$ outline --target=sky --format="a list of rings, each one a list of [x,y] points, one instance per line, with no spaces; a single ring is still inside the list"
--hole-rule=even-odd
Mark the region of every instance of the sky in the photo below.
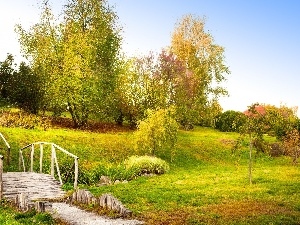
[[[205,29],[214,37],[215,43],[225,48],[225,61],[231,72],[227,77],[227,81],[222,83],[229,93],[229,97],[220,97],[220,103],[224,111],[228,110],[245,111],[249,105],[257,102],[276,106],[285,105],[289,107],[300,106],[300,50],[300,1],[294,0],[108,0],[109,4],[113,7],[119,18],[119,23],[122,27],[123,45],[123,51],[129,56],[136,56],[147,55],[150,51],[158,53],[164,48],[170,45],[171,38],[176,22],[186,14],[190,14],[206,18],[206,24]],[[17,61],[22,59],[17,35],[14,31],[14,26],[19,23],[26,29],[39,21],[40,10],[38,6],[42,0],[0,0],[0,61],[4,61],[8,52],[13,54]],[[60,13],[64,2],[63,0],[49,0],[56,15]]]

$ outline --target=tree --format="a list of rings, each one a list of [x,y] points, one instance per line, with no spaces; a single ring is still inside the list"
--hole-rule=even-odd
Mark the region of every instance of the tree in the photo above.
[[[15,71],[9,80],[8,98],[11,103],[15,104],[26,111],[37,115],[39,109],[41,108],[41,101],[43,98],[43,94],[40,88],[40,84],[39,77],[32,71],[30,67],[23,62],[21,62],[18,71]]]
[[[117,16],[108,5],[106,1],[90,0],[68,0],[64,10],[64,21],[59,23],[55,21],[47,1],[45,1],[40,23],[32,27],[29,32],[24,31],[19,25],[18,30],[23,51],[30,61],[32,66],[43,78],[46,95],[45,100],[48,108],[60,111],[67,109],[71,114],[75,127],[86,126],[90,113],[102,113],[111,103],[116,81],[116,74],[115,70],[119,52],[121,39],[117,25]]]
[[[61,31],[62,27],[58,24],[55,23],[55,19],[52,13],[49,5],[47,0],[42,3],[40,22],[30,27],[28,31],[24,30],[20,24],[16,25],[15,30],[19,36],[19,41],[23,55],[26,58],[33,73],[37,75],[39,83],[37,84],[39,89],[43,94],[43,98],[39,100],[41,101],[40,107],[48,107],[52,105],[53,100],[57,96],[51,91],[51,86],[55,85],[56,81],[52,75],[60,72],[57,66],[60,62],[62,66],[62,59],[58,57],[61,49]]]
[[[2,98],[7,99],[8,97],[9,85],[9,81],[11,77],[15,71],[13,67],[14,65],[14,59],[12,55],[10,54],[8,54],[6,59],[2,62],[0,62],[0,93]]]
[[[214,43],[212,35],[204,31],[205,21],[206,20],[188,15],[182,18],[176,26],[172,36],[172,40],[170,49],[183,64],[186,68],[186,70],[179,79],[179,89],[177,92],[177,111],[183,125],[188,124],[195,124],[207,113],[205,109],[213,98],[216,102],[220,95],[225,95],[227,94],[226,90],[218,85],[225,80],[225,75],[229,73],[229,70],[224,61],[224,48]]]
[[[160,109],[155,111],[153,110],[147,110],[147,117],[143,120],[138,122],[138,129],[135,133],[136,147],[137,151],[140,152],[152,155],[156,155],[159,153],[163,153],[167,150],[171,150],[171,154],[174,152],[172,151],[177,140],[178,126],[177,122],[173,117],[173,108],[167,109]]]
[[[224,132],[239,132],[240,128],[244,125],[247,117],[241,112],[230,110],[224,112],[217,117],[216,126],[217,129]]]
[[[153,84],[154,82],[152,74],[154,66],[154,58],[152,54],[151,55],[139,58],[124,59],[123,62],[122,68],[117,80],[116,95],[116,103],[118,112],[116,117],[120,122],[126,119],[130,124],[133,128],[137,125],[137,121],[144,119],[145,111],[148,109],[155,109],[155,98],[153,95],[154,88]]]
[[[294,129],[287,133],[283,140],[283,144],[285,152],[285,154],[289,155],[292,159],[294,164],[297,164],[297,161],[300,155],[300,134],[298,130]]]
[[[268,128],[269,128],[268,133],[269,134],[276,137],[277,139],[281,140],[290,132],[297,127],[298,118],[296,113],[297,111],[297,107],[292,107],[290,108],[284,105],[280,105],[280,107],[273,106],[273,105],[266,104],[261,106],[265,108],[266,113],[265,118],[265,123]]]
[[[265,110],[260,107],[258,103],[255,103],[248,107],[248,110],[246,111],[247,119],[245,125],[243,130],[242,128],[242,132],[249,135],[249,140],[250,138],[249,145],[249,183],[252,184],[252,178],[253,162],[252,158],[253,150],[253,139],[256,139],[260,141],[263,139],[264,129],[265,127],[263,123],[263,117],[265,113]]]

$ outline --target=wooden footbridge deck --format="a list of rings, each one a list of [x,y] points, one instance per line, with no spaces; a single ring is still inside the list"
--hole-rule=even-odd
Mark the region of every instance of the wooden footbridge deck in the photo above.
[[[71,157],[74,158],[74,189],[77,189],[78,171],[78,157],[57,145],[53,143],[43,142],[37,142],[28,145],[19,150],[19,170],[23,172],[3,172],[4,157],[0,155],[0,199],[4,198],[10,201],[15,201],[22,196],[26,196],[27,202],[30,203],[37,201],[53,200],[62,199],[66,194],[61,187],[63,183],[60,172],[59,164],[57,158],[57,151],[62,152]],[[44,148],[45,144],[50,146],[50,174],[43,174],[43,168]],[[35,151],[35,146],[38,146],[39,158],[39,171],[34,173],[34,165]],[[0,134],[0,138],[2,138],[8,149],[6,163],[10,163],[9,156],[10,158],[10,146],[1,133]],[[29,155],[27,162],[30,162],[30,167],[27,172],[25,166],[25,162],[23,152],[29,150],[27,156]],[[56,167],[56,173],[54,172]]]
[[[14,201],[17,195],[22,193],[27,196],[29,201],[32,202],[39,200],[50,200],[60,199],[64,197],[66,193],[61,189],[61,184],[50,175],[31,172],[8,172],[3,174],[3,197],[10,201]]]

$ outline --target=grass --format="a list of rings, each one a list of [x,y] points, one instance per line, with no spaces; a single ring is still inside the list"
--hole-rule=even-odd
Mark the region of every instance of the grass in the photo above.
[[[54,220],[51,216],[50,214],[44,213],[36,213],[35,211],[21,212],[16,211],[11,205],[4,201],[2,201],[0,205],[0,224],[3,225],[30,225],[34,224],[45,225],[55,225],[53,224],[60,225],[67,225],[62,221]]]
[[[161,176],[141,177],[135,179],[126,184],[122,183],[108,186],[86,185],[81,184],[81,188],[88,188],[94,195],[99,196],[104,193],[111,193],[130,209],[134,212],[134,217],[144,221],[148,224],[185,224],[189,225],[202,224],[300,224],[300,178],[300,170],[298,166],[293,166],[290,159],[285,157],[272,158],[262,153],[254,155],[253,185],[249,185],[248,178],[248,150],[246,141],[241,150],[233,152],[232,148],[239,135],[235,133],[224,133],[208,128],[196,127],[195,131],[180,131],[176,148],[176,154],[171,163],[171,152],[158,152],[157,156],[169,162],[171,171]],[[1,128],[0,132],[5,136],[12,146],[13,162],[17,164],[17,149],[36,141],[45,141],[54,142],[80,157],[80,167],[91,171],[100,164],[112,166],[118,165],[130,156],[139,153],[132,150],[131,132],[101,133],[63,129],[50,129],[46,131],[36,130],[28,130],[16,128]],[[2,148],[2,154],[6,151]],[[271,137],[268,141],[273,141]]]

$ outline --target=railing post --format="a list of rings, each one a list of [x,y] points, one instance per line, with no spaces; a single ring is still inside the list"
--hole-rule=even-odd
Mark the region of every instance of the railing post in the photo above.
[[[7,165],[10,166],[10,149],[11,151],[10,147],[10,145],[7,149]]]
[[[0,136],[4,142],[7,147],[7,163],[9,167],[10,165],[10,146],[5,138],[1,132],[0,135]]]
[[[34,144],[32,144],[31,147],[31,163],[30,172],[33,172],[33,168],[34,154]]]
[[[23,167],[23,172],[26,172],[25,164],[22,152],[22,150],[20,150],[19,153],[19,171],[21,171],[21,163]]]
[[[40,173],[42,173],[43,165],[43,143],[40,143]]]
[[[4,158],[1,154],[0,156],[0,200],[2,200],[3,196],[3,179],[2,181],[3,176],[2,178],[3,172],[3,160]]]
[[[21,150],[19,150],[19,171],[21,171],[21,167],[22,161],[21,155],[21,153],[22,155]]]
[[[56,151],[55,154],[55,161],[57,172],[61,186],[63,184],[61,176],[59,167],[56,155]]]
[[[76,189],[78,184],[78,157],[76,157],[75,160],[74,165],[75,163],[75,174],[74,185],[74,189]]]
[[[55,148],[53,144],[51,144],[51,176],[54,177],[54,164],[55,152]]]

